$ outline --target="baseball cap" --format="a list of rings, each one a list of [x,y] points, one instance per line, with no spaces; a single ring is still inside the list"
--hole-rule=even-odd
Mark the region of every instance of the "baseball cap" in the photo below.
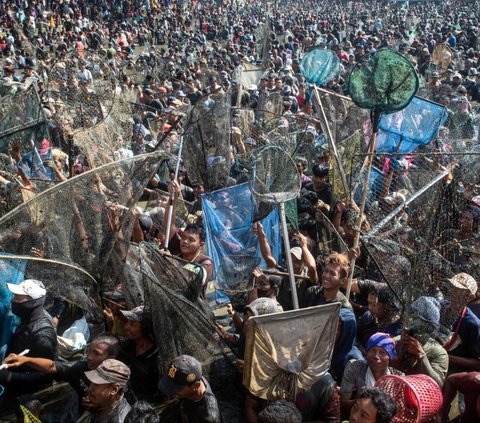
[[[283,311],[277,303],[277,301],[271,298],[261,297],[263,298],[257,298],[244,308],[252,312],[254,316],[258,316],[262,315],[271,314]]]
[[[129,311],[127,311],[121,310],[121,312],[126,319],[132,321],[142,321],[143,317],[144,310],[144,306],[139,306]]]
[[[447,281],[456,288],[463,290],[468,290],[472,295],[476,294],[478,287],[477,283],[473,277],[465,273],[459,273],[454,276]]]
[[[457,78],[462,79],[462,75],[461,74],[457,72],[458,73],[454,73],[452,77],[453,78]]]
[[[168,371],[160,380],[158,386],[159,390],[165,395],[170,396],[174,396],[183,388],[202,378],[202,370],[201,363],[196,358],[186,355],[182,355],[177,357],[170,363]]]
[[[294,247],[290,249],[290,254],[291,254],[297,258],[298,260],[302,260],[303,254],[301,247]]]
[[[38,299],[46,295],[46,290],[44,285],[41,281],[30,279],[24,281],[17,285],[7,283],[7,287],[13,294],[20,295],[24,295],[28,296],[34,300]]]
[[[394,192],[389,195],[384,197],[383,200],[386,204],[391,205],[399,205],[405,202],[407,197],[403,194],[399,192]]]
[[[94,370],[89,371],[85,372],[85,375],[89,381],[95,384],[119,384],[125,387],[130,377],[130,371],[129,367],[120,361],[113,359],[106,359]]]

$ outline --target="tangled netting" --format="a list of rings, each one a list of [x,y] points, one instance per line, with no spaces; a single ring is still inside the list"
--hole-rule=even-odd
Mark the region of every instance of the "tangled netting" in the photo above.
[[[137,301],[143,296],[147,314],[152,318],[155,337],[159,352],[158,353],[159,366],[161,373],[167,372],[171,358],[183,354],[195,356],[202,364],[203,373],[209,381],[218,399],[221,410],[236,408],[234,415],[241,416],[241,394],[231,381],[236,371],[231,361],[232,353],[218,334],[214,324],[214,316],[210,309],[199,297],[202,287],[202,274],[195,265],[163,253],[155,245],[143,243],[128,251],[132,257],[124,264],[130,278],[124,286],[127,300]]]
[[[94,168],[123,158],[127,154],[127,150],[135,149],[137,143],[143,140],[143,130],[148,130],[154,145],[163,123],[149,119],[144,119],[144,117],[149,111],[149,107],[142,104],[128,101],[124,96],[117,96],[114,101],[110,112],[103,122],[93,128],[76,131],[73,135],[73,140],[74,144],[86,157],[89,167]]]
[[[417,152],[409,154],[376,154],[368,190],[366,214],[369,223],[362,226],[362,240],[373,266],[378,266],[381,274],[404,303],[408,305],[416,298],[422,295],[435,295],[441,290],[445,280],[460,272],[466,272],[478,279],[480,275],[480,257],[474,246],[476,239],[462,237],[460,231],[460,217],[463,211],[469,209],[469,201],[465,195],[465,173],[469,174],[469,162],[478,162],[480,157],[479,153],[452,153]],[[356,158],[352,168],[360,168],[365,159],[365,155],[361,155]],[[468,185],[475,184],[475,180],[469,180]],[[349,225],[354,226],[355,216]]]
[[[78,58],[72,55],[65,57],[65,61],[59,61],[55,63],[48,75],[47,89],[49,100],[54,102],[58,113],[62,115],[62,125],[64,130],[72,133],[80,129],[92,128],[104,121],[109,114],[114,102],[115,90],[112,84],[113,73],[108,66],[100,67],[99,63],[104,63],[97,56]]]
[[[157,169],[162,153],[151,153],[120,161],[100,167],[56,185],[34,196],[0,219],[0,243],[2,251],[18,256],[41,256],[38,260],[28,259],[27,270],[32,277],[46,282],[53,292],[58,292],[83,309],[93,313],[98,311],[99,304],[93,292],[96,288],[94,280],[102,280],[104,274],[109,274],[109,257],[118,242],[122,243],[129,241],[134,216],[128,211],[136,204],[148,181]],[[1,259],[8,260],[8,256]]]
[[[215,100],[211,99],[199,106],[194,108],[186,123],[187,127],[184,136],[184,160],[192,185],[203,185],[206,191],[211,191],[225,187],[229,184],[228,178],[231,165],[230,146],[230,114],[231,108],[229,99],[225,96]]]
[[[38,146],[43,138],[48,138],[48,122],[40,103],[40,99],[34,86],[30,85],[26,90],[12,96],[2,96],[0,100],[0,152],[6,153],[10,141],[16,139],[20,140],[22,145],[30,147],[31,140]]]
[[[365,148],[368,141],[365,140],[364,127],[369,127],[370,123],[369,114],[368,110],[363,109],[354,104],[351,100],[346,97],[337,96],[333,93],[322,91],[319,96],[325,112],[326,122],[320,112],[320,106],[315,95],[313,98],[313,104],[316,115],[320,116],[320,121],[321,135],[315,134],[314,142],[307,142],[311,134],[306,133],[306,146],[302,147],[306,154],[299,154],[309,160],[312,164],[316,162],[323,163],[328,163],[331,173],[330,179],[333,183],[335,193],[341,198],[348,198],[350,193],[345,191],[340,178],[340,170],[336,161],[331,158],[329,144],[325,135],[328,131],[329,127],[337,147],[338,154],[341,159],[344,171],[347,175],[351,174],[353,170],[351,167],[353,157],[359,154]]]

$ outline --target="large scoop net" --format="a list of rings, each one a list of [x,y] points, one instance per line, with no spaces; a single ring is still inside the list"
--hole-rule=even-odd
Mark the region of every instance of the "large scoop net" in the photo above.
[[[413,151],[419,146],[428,144],[437,134],[440,128],[446,121],[448,116],[447,109],[443,106],[418,97],[414,97],[408,106],[402,110],[388,115],[383,115],[379,124],[379,133],[376,142],[376,152],[394,153],[392,152],[407,153]]]
[[[348,82],[348,91],[355,103],[362,108],[371,109],[388,113],[400,110],[407,106],[418,90],[419,80],[412,63],[400,54],[392,50],[386,49],[381,49],[375,53],[363,56],[351,72]]]
[[[192,185],[203,185],[206,191],[212,191],[223,188],[229,184],[228,177],[231,165],[230,152],[230,103],[226,96],[215,100],[211,99],[194,108],[186,124],[186,129],[184,135],[184,162]]]
[[[177,258],[163,254],[154,245],[143,243],[139,249],[141,265],[140,270],[141,284],[145,292],[145,301],[146,311],[152,318],[155,337],[159,351],[158,356],[161,374],[166,372],[173,357],[183,354],[187,354],[196,357],[202,364],[202,368],[214,391],[220,404],[221,409],[226,402],[230,409],[236,406],[235,398],[239,399],[238,390],[230,383],[235,372],[235,368],[227,357],[232,354],[218,335],[214,323],[214,317],[207,305],[198,297],[202,287],[202,273],[196,271],[195,266]]]
[[[48,138],[48,122],[44,112],[41,106],[40,99],[34,85],[31,85],[27,90],[15,95],[2,97],[0,101],[0,152],[6,152],[9,142],[14,139],[20,139],[23,146],[29,146],[32,139],[38,147],[43,138]]]
[[[373,182],[368,190],[366,214],[369,224],[362,237],[362,241],[370,257],[380,270],[379,277],[386,280],[400,299],[407,305],[422,295],[440,295],[445,280],[460,272],[465,272],[477,278],[480,277],[480,262],[473,237],[460,238],[460,217],[462,212],[469,209],[473,206],[462,188],[462,174],[469,168],[463,165],[465,154],[447,154],[431,152],[422,152],[409,155],[376,155],[372,176]],[[452,173],[451,169],[454,163],[459,164]],[[479,157],[477,152],[471,159]]]
[[[318,306],[300,310],[256,316],[250,319],[251,324],[247,327],[247,334],[243,383],[249,391],[254,395],[267,400],[284,399],[294,401],[298,390],[307,390],[329,369],[332,355],[340,308],[340,303],[330,305]]]
[[[273,146],[269,146],[261,149],[256,154],[251,176],[251,188],[254,199],[256,203],[257,213],[257,218],[267,215],[277,204],[286,202],[297,197],[300,190],[300,178],[295,164],[290,155],[286,153],[283,149]]]
[[[107,66],[98,74],[93,71],[96,65],[94,61],[87,58],[78,59],[73,56],[67,56],[64,61],[57,62],[51,70],[48,76],[47,92],[49,98],[55,101],[56,108],[61,110],[64,121],[63,126],[67,127],[72,132],[82,128],[91,128],[101,123],[108,115],[112,107],[115,95],[115,90],[112,84],[113,75]]]
[[[29,255],[32,249],[42,245],[47,258],[68,263],[83,269],[96,279],[100,276],[107,263],[110,252],[117,240],[129,241],[132,222],[132,217],[128,211],[135,205],[148,181],[157,169],[161,153],[151,153],[109,164],[75,177],[44,191],[18,207],[0,219],[0,243],[3,251],[18,255]]]

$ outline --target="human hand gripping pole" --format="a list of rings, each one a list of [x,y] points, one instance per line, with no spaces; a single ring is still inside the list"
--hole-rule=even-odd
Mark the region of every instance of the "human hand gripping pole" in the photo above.
[[[7,363],[3,363],[5,364],[0,365],[0,370],[7,369],[11,366],[11,365]],[[21,352],[18,356],[23,356],[27,355],[30,351],[29,349],[25,349],[25,350]],[[13,366],[11,367],[15,367],[17,366]]]

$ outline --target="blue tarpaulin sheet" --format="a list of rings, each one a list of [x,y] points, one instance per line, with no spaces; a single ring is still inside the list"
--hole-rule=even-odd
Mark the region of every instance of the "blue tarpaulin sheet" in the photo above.
[[[8,346],[17,324],[17,319],[11,312],[11,302],[13,295],[8,289],[6,283],[17,284],[24,280],[24,276],[26,264],[26,260],[0,260],[0,343],[0,361],[2,361],[5,356]]]

